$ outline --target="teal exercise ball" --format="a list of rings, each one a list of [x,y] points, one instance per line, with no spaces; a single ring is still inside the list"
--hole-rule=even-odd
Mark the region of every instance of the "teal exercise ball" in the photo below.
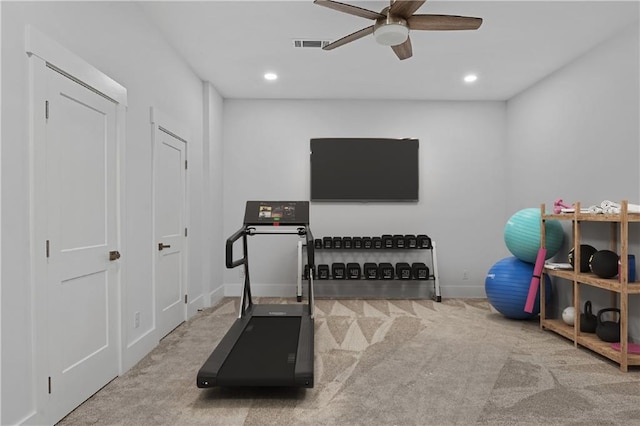
[[[507,318],[516,319],[527,319],[538,315],[540,311],[540,292],[537,293],[533,308],[531,313],[524,311],[534,270],[534,265],[522,261],[515,257],[508,257],[499,261],[490,268],[485,279],[485,291],[488,300],[493,307]],[[545,286],[545,301],[550,302],[552,295],[552,287],[550,277],[546,274],[542,274]]]
[[[536,208],[527,208],[519,211],[512,215],[505,226],[504,231],[504,240],[509,252],[522,261],[530,263],[535,263],[541,242],[540,209]],[[564,237],[563,227],[558,220],[546,220],[545,232],[546,248],[547,251],[545,259],[553,257],[560,249],[562,245]]]

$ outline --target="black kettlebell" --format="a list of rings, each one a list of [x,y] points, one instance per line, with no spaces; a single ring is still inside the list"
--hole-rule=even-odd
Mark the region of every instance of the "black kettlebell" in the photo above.
[[[597,317],[597,321],[596,334],[600,339],[606,342],[620,342],[620,309],[616,308],[606,308],[598,311]],[[602,321],[602,315],[607,312],[616,312],[618,315],[618,322],[608,321]]]
[[[587,333],[595,333],[597,326],[597,317],[592,312],[592,305],[590,301],[587,301],[584,306],[584,313],[580,315],[580,331]]]

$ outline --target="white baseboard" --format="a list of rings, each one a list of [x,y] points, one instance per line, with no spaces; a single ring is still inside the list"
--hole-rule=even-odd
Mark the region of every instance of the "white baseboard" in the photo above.
[[[133,341],[128,343],[123,353],[122,362],[122,369],[121,374],[127,371],[141,360],[156,347],[159,341],[157,335],[155,327],[153,327]]]
[[[191,300],[189,300],[188,314],[186,318],[190,318],[197,313],[197,311],[203,308],[205,304],[205,296],[206,295],[202,294]]]
[[[211,292],[209,294],[207,298],[209,304],[205,303],[205,307],[211,307],[217,305],[226,295],[225,289],[226,285],[222,285],[217,288]]]
[[[252,296],[257,297],[296,297],[296,284],[251,284],[251,290]],[[242,284],[224,284],[224,295],[227,297],[240,297],[242,293]]]
[[[296,284],[253,284],[251,289],[253,297],[296,297]],[[444,286],[441,284],[440,288],[442,298],[486,298],[485,290],[483,285],[479,286],[475,285],[450,285]],[[224,296],[229,297],[240,297],[242,290],[242,284],[224,284]]]
[[[440,287],[442,298],[477,298],[486,299],[486,294],[484,285],[449,285],[443,286],[442,283]]]
[[[38,425],[43,423],[42,416],[38,412],[34,411],[33,411],[22,419],[16,422],[15,424],[18,425]]]

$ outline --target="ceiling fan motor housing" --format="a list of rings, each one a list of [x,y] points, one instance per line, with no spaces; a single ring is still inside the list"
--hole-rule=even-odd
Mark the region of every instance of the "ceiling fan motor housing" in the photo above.
[[[398,17],[391,14],[387,13],[387,17],[382,19],[378,19],[374,25],[374,35],[376,42],[383,45],[390,46],[394,46],[402,44],[407,40],[409,33],[409,28],[407,22],[404,18]]]

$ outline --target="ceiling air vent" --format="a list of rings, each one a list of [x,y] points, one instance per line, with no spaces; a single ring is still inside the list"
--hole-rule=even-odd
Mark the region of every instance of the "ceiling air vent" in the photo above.
[[[294,48],[322,48],[331,43],[327,40],[322,40],[300,39],[294,39],[293,42]]]

